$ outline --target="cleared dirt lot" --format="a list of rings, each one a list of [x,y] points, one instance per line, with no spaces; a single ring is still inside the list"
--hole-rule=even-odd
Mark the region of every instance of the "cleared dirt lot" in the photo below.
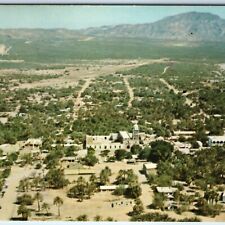
[[[78,202],[77,199],[72,199],[67,197],[66,193],[73,184],[70,184],[67,188],[59,190],[47,190],[42,192],[45,201],[51,206],[50,211],[54,215],[48,218],[46,217],[32,216],[31,220],[76,220],[77,217],[84,214],[88,216],[88,220],[94,221],[95,216],[100,215],[104,220],[108,217],[113,217],[114,220],[121,221],[129,221],[130,217],[127,215],[132,209],[134,205],[133,199],[127,199],[122,196],[118,196],[112,195],[112,192],[108,191],[95,193],[91,198],[82,202]],[[118,173],[120,169],[133,169],[134,173],[138,175],[139,182],[141,185],[142,190],[142,194],[140,197],[143,203],[146,212],[156,212],[163,213],[158,210],[149,209],[148,207],[152,202],[154,194],[150,187],[146,182],[146,177],[139,172],[142,168],[143,163],[139,163],[134,165],[127,164],[124,162],[118,162],[116,163],[101,163],[96,165],[90,169],[98,176],[101,170],[108,166],[112,171],[112,175],[110,178],[110,183],[114,182]],[[172,211],[165,211],[163,212],[176,219],[182,219],[188,217],[195,217],[196,215],[190,212],[184,212],[181,216]],[[57,207],[53,203],[53,199],[57,196],[59,196],[63,199],[64,203],[61,207],[61,216],[57,218]],[[225,213],[222,213],[214,218],[207,217],[203,217],[199,216],[202,221],[209,221],[215,222],[224,221],[225,217]],[[80,176],[78,175],[70,175],[66,177],[70,179],[70,181],[75,180]],[[32,208],[37,209],[37,203],[35,202]],[[89,177],[88,175],[83,177],[88,181]]]
[[[112,192],[108,191],[95,193],[89,200],[85,200],[82,202],[78,202],[77,199],[72,199],[67,197],[66,194],[67,190],[74,184],[71,184],[66,188],[62,190],[47,190],[42,192],[45,202],[50,203],[51,207],[50,211],[55,215],[50,218],[52,220],[56,219],[65,220],[76,219],[79,215],[86,214],[90,220],[94,220],[95,215],[101,215],[105,219],[108,217],[112,217],[118,221],[129,221],[130,217],[126,214],[132,210],[134,203],[133,199],[127,199],[122,196],[118,196],[112,195]],[[134,165],[130,165],[123,162],[119,162],[115,163],[103,163],[95,165],[91,170],[95,172],[98,177],[101,170],[108,166],[112,171],[112,175],[110,178],[110,183],[114,182],[117,176],[120,169],[133,169],[135,174],[137,174],[141,185],[142,190],[142,194],[141,198],[146,210],[148,205],[152,202],[153,194],[149,185],[145,184],[146,180],[144,175],[140,174],[139,171],[142,167],[142,163]],[[63,199],[64,203],[61,208],[61,217],[57,219],[57,207],[52,204],[53,200],[56,196],[59,196]],[[75,180],[80,176],[76,175],[70,175],[66,177],[70,179],[70,181]],[[32,220],[39,219],[40,221],[40,217],[33,217]],[[85,179],[88,180],[90,176],[84,176]],[[36,203],[34,203],[34,208],[36,208]]]
[[[66,66],[65,69],[54,69],[36,70],[30,69],[32,70],[26,70],[8,69],[0,70],[0,74],[10,74],[45,75],[61,75],[60,77],[32,82],[33,83],[24,83],[12,88],[13,89],[23,88],[26,89],[42,87],[46,87],[50,86],[56,88],[75,86],[79,80],[84,79],[90,78],[94,78],[101,75],[107,75],[119,71],[133,68],[142,65],[152,63],[168,63],[168,59],[149,59],[147,60],[104,60],[87,62],[83,62],[79,64]]]

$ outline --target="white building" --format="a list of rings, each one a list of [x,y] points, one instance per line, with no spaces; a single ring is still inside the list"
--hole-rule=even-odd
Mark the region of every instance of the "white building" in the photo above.
[[[124,131],[122,131],[118,133],[111,133],[110,135],[106,136],[91,136],[87,135],[86,138],[86,148],[90,148],[90,147],[96,150],[112,150],[123,149],[127,149],[129,146],[130,134]]]
[[[42,145],[42,139],[40,138],[34,139],[36,138],[30,138],[32,139],[28,139],[24,144],[24,147],[29,146],[33,148],[37,147],[41,147]]]
[[[109,186],[106,185],[104,186],[100,186],[100,191],[113,191],[120,187],[124,187],[122,188],[126,189],[128,188],[128,185],[107,185]]]
[[[153,171],[157,168],[157,164],[155,163],[154,163],[148,162],[150,163],[144,163],[143,166],[143,170],[147,176],[147,174],[150,174],[148,173]]]
[[[190,143],[176,141],[175,143],[174,141],[174,146],[175,150],[177,150],[183,153],[184,154],[189,154],[190,153],[191,145]]]
[[[126,149],[130,149],[131,146],[135,144],[139,144],[140,137],[139,134],[139,128],[137,124],[135,124],[133,129],[133,133],[129,133],[126,131],[120,131],[117,133],[112,133],[108,135],[101,135],[93,136],[87,135],[86,138],[86,148],[90,148],[90,147],[96,150],[102,151],[103,150],[109,150]]]
[[[225,143],[225,136],[208,136],[208,144],[210,147],[213,146],[223,146]]]

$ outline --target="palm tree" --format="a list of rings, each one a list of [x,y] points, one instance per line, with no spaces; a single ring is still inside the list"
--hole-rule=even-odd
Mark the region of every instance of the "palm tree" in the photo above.
[[[58,216],[60,216],[60,208],[63,203],[63,200],[58,196],[57,195],[54,199],[53,204],[57,206],[58,206]]]
[[[42,210],[45,210],[46,211],[46,215],[48,215],[50,209],[50,205],[48,203],[44,202],[42,205]]]
[[[37,200],[38,206],[38,213],[40,210],[40,202],[43,201],[43,197],[41,193],[39,192],[37,192],[34,197],[34,200]]]

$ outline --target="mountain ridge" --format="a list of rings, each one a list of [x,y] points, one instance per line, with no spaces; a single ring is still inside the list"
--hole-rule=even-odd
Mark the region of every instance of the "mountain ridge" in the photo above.
[[[19,39],[18,38],[36,39],[53,38],[60,39],[73,38],[78,39],[87,37],[104,38],[144,38],[160,40],[171,40],[194,41],[225,41],[225,19],[223,19],[217,15],[205,12],[206,13],[192,11],[186,13],[178,14],[166,17],[155,22],[138,24],[126,24],[112,25],[97,27],[92,27],[78,30],[63,28],[53,28],[49,29],[41,28],[28,28],[0,29],[0,37]]]
[[[162,19],[152,23],[136,24],[124,24],[113,26],[103,26],[99,28],[90,28],[83,30],[84,34],[89,35],[100,37],[124,37],[141,38],[146,37],[152,39],[182,40],[191,41],[202,41],[200,40],[215,41],[221,40],[225,41],[225,20],[214,14],[209,13],[189,12],[188,13],[184,13],[166,17]]]

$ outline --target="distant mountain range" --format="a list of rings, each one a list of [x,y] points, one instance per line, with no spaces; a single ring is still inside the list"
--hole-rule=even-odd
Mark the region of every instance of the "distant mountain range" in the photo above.
[[[167,17],[163,19],[153,23],[139,24],[129,25],[131,24],[125,24],[113,26],[108,26],[96,27],[79,30],[57,29],[51,29],[47,30],[43,29],[0,29],[0,37],[15,38],[40,39],[44,38],[61,39],[74,38],[76,39],[92,37],[99,38],[99,37],[104,38],[124,37],[125,38],[146,38],[158,40],[171,40],[194,41],[225,41],[225,20],[216,15],[210,13],[188,12],[190,13],[185,13]]]
[[[153,23],[130,25],[104,26],[99,28],[91,28],[83,30],[84,34],[93,36],[104,37],[121,37],[142,38],[176,40],[198,41],[202,40],[211,41],[225,41],[225,20],[220,18],[219,16],[208,13],[190,12],[186,13],[167,17],[159,21]]]

